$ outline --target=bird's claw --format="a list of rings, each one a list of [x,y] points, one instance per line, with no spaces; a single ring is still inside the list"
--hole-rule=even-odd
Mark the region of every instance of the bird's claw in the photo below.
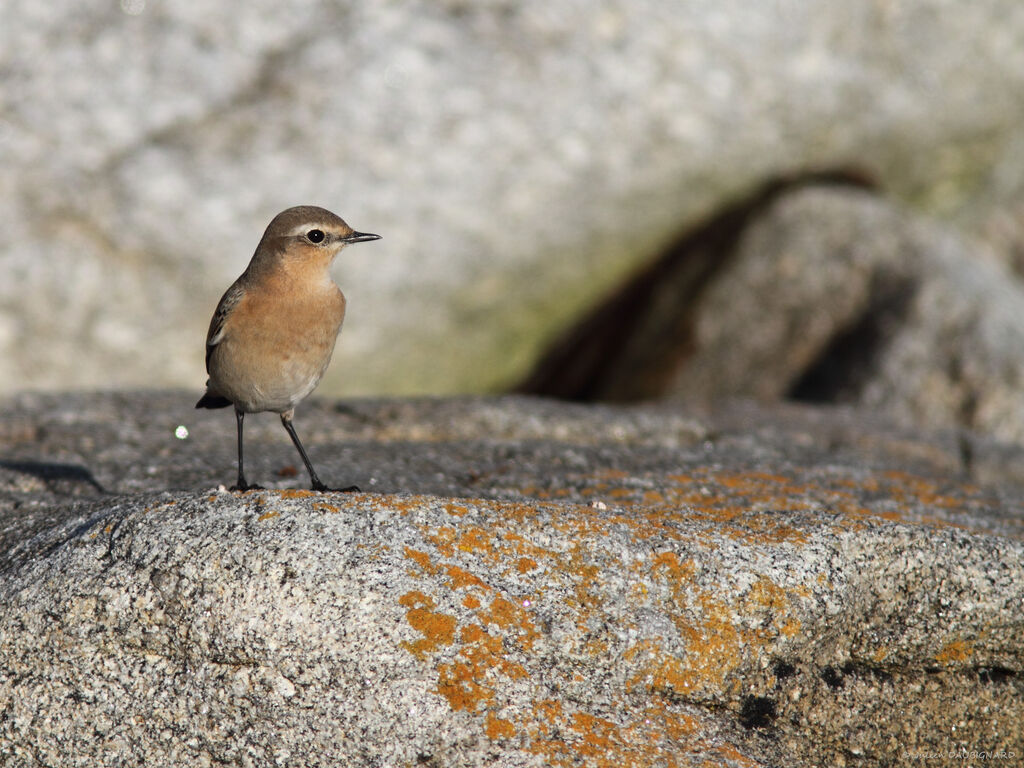
[[[332,488],[327,486],[320,481],[312,483],[312,490],[317,492],[338,493],[343,493],[360,492],[360,487],[353,485],[341,488]]]
[[[264,490],[264,488],[257,484],[240,483],[232,486],[227,490],[234,492],[245,492],[255,490]]]

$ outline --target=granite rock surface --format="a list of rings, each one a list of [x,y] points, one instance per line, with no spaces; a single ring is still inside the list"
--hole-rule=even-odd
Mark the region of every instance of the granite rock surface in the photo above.
[[[236,495],[217,485],[233,475],[233,421],[228,413],[191,411],[192,393],[160,394],[24,395],[6,401],[0,413],[0,751],[13,766],[122,764],[173,765],[671,765],[794,766],[906,764],[930,755],[929,765],[962,765],[961,752],[985,752],[1010,765],[1024,750],[1024,489],[1018,448],[961,431],[912,434],[853,409],[765,408],[744,404],[682,414],[678,408],[578,406],[530,398],[311,402],[295,420],[324,479],[362,485],[365,493],[307,493],[286,436],[272,417],[251,419],[252,476],[269,488]]]

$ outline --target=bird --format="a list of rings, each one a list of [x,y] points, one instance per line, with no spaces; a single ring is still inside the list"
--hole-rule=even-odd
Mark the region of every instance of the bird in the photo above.
[[[380,239],[379,235],[355,231],[338,215],[318,206],[303,205],[286,209],[271,219],[245,271],[223,294],[212,317],[206,339],[207,390],[194,407],[201,409],[234,407],[237,429],[238,477],[232,491],[244,491],[261,488],[247,482],[244,471],[243,430],[245,414],[275,411],[305,464],[314,491],[359,491],[356,485],[332,490],[320,480],[292,424],[295,407],[316,388],[329,365],[345,315],[346,299],[328,271],[338,253],[347,245]]]

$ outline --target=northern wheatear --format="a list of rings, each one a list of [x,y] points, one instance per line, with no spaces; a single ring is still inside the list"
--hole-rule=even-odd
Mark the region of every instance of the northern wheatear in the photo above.
[[[243,461],[243,422],[245,413],[268,411],[277,413],[307,468],[314,491],[330,490],[318,477],[291,423],[296,405],[314,390],[328,367],[345,314],[346,300],[328,270],[338,252],[347,244],[379,239],[380,235],[355,232],[340,217],[318,206],[297,206],[279,213],[269,224],[246,270],[223,295],[211,320],[206,342],[207,390],[195,408],[219,408],[233,405],[236,413],[238,450],[238,480],[232,491],[259,488],[246,482]],[[353,486],[342,490],[359,490]]]

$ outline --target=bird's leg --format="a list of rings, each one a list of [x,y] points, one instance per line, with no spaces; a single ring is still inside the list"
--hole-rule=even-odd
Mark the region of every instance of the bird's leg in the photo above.
[[[280,415],[281,421],[298,451],[310,475],[312,490],[320,492],[330,491],[341,492],[359,492],[358,486],[349,486],[344,488],[334,489],[327,486],[320,480],[292,424],[292,412],[285,412]]]
[[[236,485],[230,488],[231,491],[246,491],[250,490],[261,489],[259,485],[249,485],[246,481],[244,474],[243,451],[243,432],[244,412],[236,407],[237,439],[238,463],[238,476]]]

